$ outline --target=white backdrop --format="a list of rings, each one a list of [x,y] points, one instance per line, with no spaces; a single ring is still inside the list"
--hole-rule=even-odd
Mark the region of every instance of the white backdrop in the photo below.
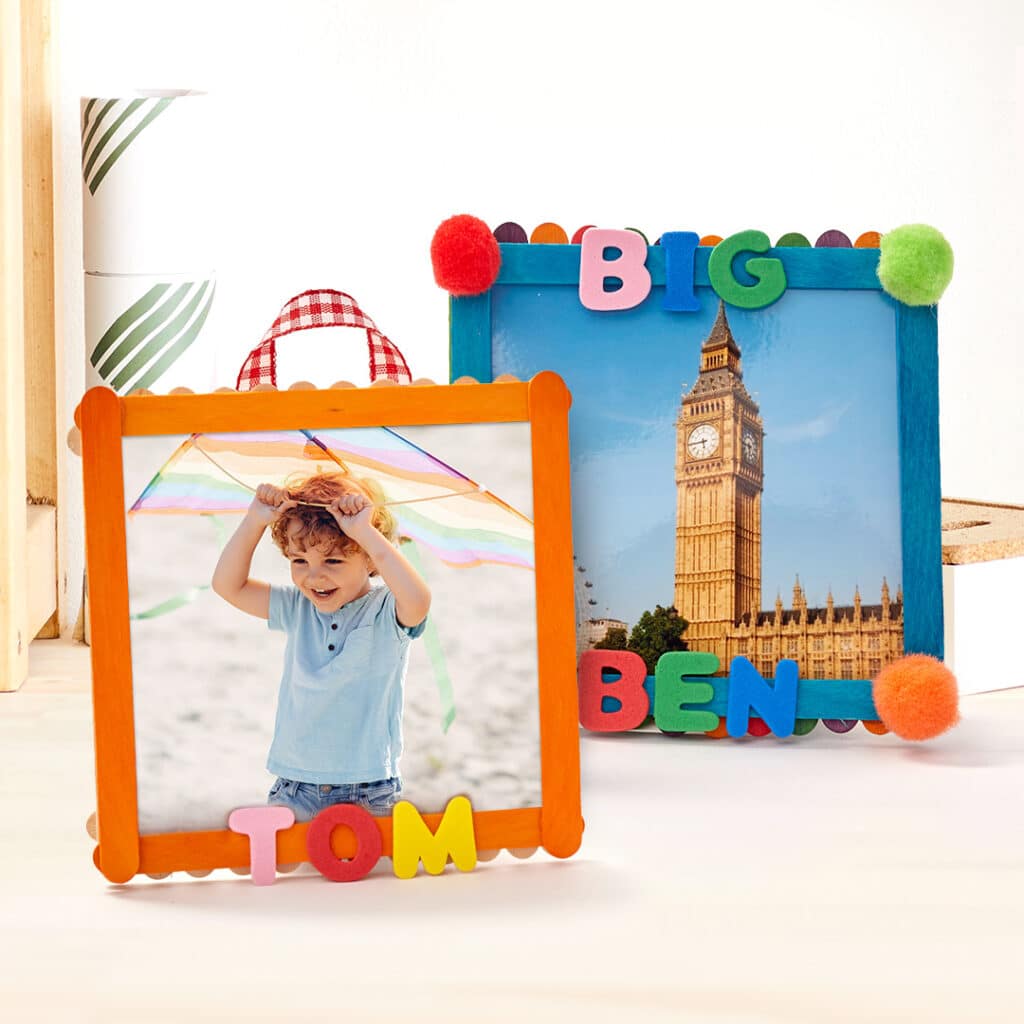
[[[348,290],[404,352],[415,375],[447,380],[447,301],[432,281],[428,246],[437,223],[455,212],[473,212],[492,225],[513,219],[528,229],[552,219],[571,232],[582,223],[639,227],[653,237],[672,228],[724,235],[754,226],[773,237],[796,230],[812,238],[834,226],[852,235],[921,220],[940,227],[954,246],[958,269],[940,314],[943,494],[1024,503],[1024,403],[1020,402],[1022,294],[1015,231],[1022,219],[1018,180],[1024,151],[1024,35],[1018,0],[864,0],[856,5],[828,0],[737,0],[700,7],[679,2],[390,2],[176,0],[173,5],[118,0],[57,4],[60,282],[66,344],[67,422],[84,385],[78,97],[150,87],[206,89],[217,98],[222,126],[219,152],[203,156],[219,198],[218,381],[227,384],[289,295],[313,286]],[[69,540],[64,562],[72,585],[65,617],[73,623],[82,564],[79,460],[69,458],[64,481]]]

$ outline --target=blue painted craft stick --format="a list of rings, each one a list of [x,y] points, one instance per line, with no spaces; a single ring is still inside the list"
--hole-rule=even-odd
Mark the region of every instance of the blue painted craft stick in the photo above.
[[[903,577],[908,583],[904,604],[904,650],[908,653],[927,653],[942,660],[944,653],[942,579],[941,488],[940,484],[937,319],[935,307],[909,307],[894,302],[897,317],[899,430],[900,434],[900,471]]]
[[[760,257],[781,259],[786,275],[787,288],[826,288],[840,290],[880,290],[877,276],[878,250],[849,248],[771,248]],[[580,246],[500,244],[502,261],[496,285],[579,285]],[[649,246],[646,264],[654,287],[665,286],[666,249],[661,246]],[[696,249],[693,286],[709,288],[708,262],[712,247],[702,246]],[[743,259],[737,258],[737,268],[742,268]]]
[[[799,684],[796,713],[797,719],[840,719],[870,721],[878,721],[879,717],[872,698],[872,685],[870,680],[832,680],[800,679]],[[710,684],[716,692],[712,701],[703,705],[691,705],[694,709],[711,711],[722,719],[726,717],[729,687],[729,677],[687,676],[684,681]],[[654,713],[655,676],[648,676],[644,684],[650,703],[650,715]],[[602,699],[602,710],[608,712],[617,710],[619,701],[607,696]],[[614,672],[603,677],[610,682],[619,677]],[[752,709],[751,717],[761,717]]]
[[[452,381],[468,375],[481,382],[489,382],[492,377],[491,324],[491,293],[488,291],[476,296],[452,298],[449,305],[450,327],[450,369]]]

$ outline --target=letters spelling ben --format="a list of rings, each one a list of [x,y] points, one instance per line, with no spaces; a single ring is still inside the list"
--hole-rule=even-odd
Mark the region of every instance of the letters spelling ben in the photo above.
[[[648,679],[644,660],[631,651],[592,650],[581,653],[578,669],[580,724],[588,730],[603,732],[627,731],[638,727],[653,713],[655,724],[664,732],[709,732],[719,727],[719,714],[707,707],[716,697],[715,685],[708,677],[719,669],[718,656],[704,652],[667,652],[658,659],[654,679]],[[744,656],[734,658],[730,665],[725,712],[727,734],[737,738],[747,732],[751,711],[755,711],[777,737],[792,735],[796,721],[799,678],[797,662],[785,659],[778,662],[773,683],[767,682]],[[605,678],[607,670],[618,674],[617,678]]]

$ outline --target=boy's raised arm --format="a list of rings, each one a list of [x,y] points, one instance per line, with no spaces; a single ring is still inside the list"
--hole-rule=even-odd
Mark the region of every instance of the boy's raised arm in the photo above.
[[[373,526],[371,521],[372,503],[361,494],[347,494],[335,500],[329,507],[343,531],[361,546],[394,596],[396,616],[402,627],[411,628],[419,625],[426,618],[431,602],[431,593],[426,583],[404,555]]]
[[[380,548],[375,544],[365,548],[375,567],[394,596],[396,617],[403,627],[410,628],[417,626],[424,621],[430,608],[431,594],[426,583],[401,552],[378,533],[381,543]]]
[[[256,548],[266,528],[289,503],[284,490],[264,484],[259,489],[247,513],[221,553],[211,583],[213,591],[243,612],[264,619],[269,618],[270,587],[267,583],[250,578],[251,561]]]

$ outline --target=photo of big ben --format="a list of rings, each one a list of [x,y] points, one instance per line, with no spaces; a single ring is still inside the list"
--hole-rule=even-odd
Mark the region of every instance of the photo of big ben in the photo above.
[[[902,593],[893,600],[883,577],[879,605],[864,606],[857,587],[850,605],[836,606],[830,588],[824,608],[809,608],[798,577],[788,609],[777,595],[773,609],[762,609],[761,572],[762,523],[761,506],[765,472],[764,425],[758,406],[744,386],[741,351],[730,327],[724,304],[720,302],[715,322],[700,351],[700,368],[696,382],[682,397],[676,425],[675,480],[677,490],[674,593],[676,609],[688,625],[685,635],[691,649],[716,653],[725,671],[734,656],[746,656],[764,675],[772,675],[778,659],[797,660],[802,678],[872,678],[883,665],[903,654]]]
[[[903,568],[895,305],[882,293],[791,288],[768,308],[744,309],[724,304],[710,288],[698,287],[699,310],[675,313],[665,307],[664,288],[656,286],[639,307],[614,313],[584,309],[571,285],[537,289],[497,285],[491,290],[494,372],[528,377],[542,367],[559,372],[573,393],[569,416],[578,649],[624,646],[645,630],[663,643],[676,622],[687,649],[716,653],[724,674],[734,656],[746,656],[765,678],[773,677],[780,659],[796,660],[803,679],[866,679],[903,653]]]

